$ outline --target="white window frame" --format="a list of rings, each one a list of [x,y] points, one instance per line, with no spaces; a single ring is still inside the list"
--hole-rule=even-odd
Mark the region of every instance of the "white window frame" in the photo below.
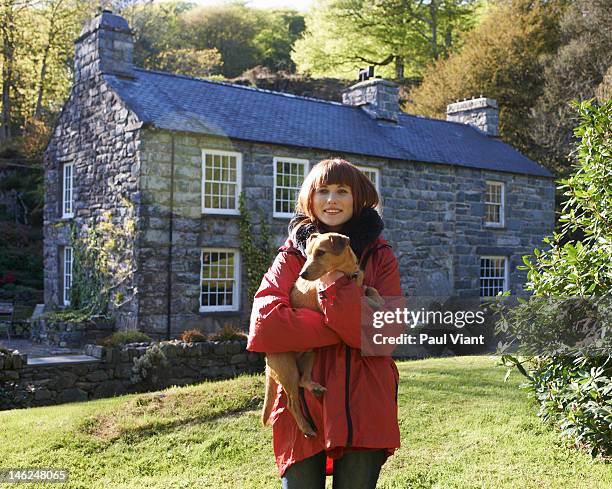
[[[74,217],[74,162],[70,162],[63,165],[62,176],[62,218],[70,218]],[[69,178],[67,178],[68,169],[70,170],[69,174]]]
[[[70,290],[72,283],[73,250],[71,246],[66,246],[63,250],[63,289],[62,293],[63,299],[63,303],[66,307],[70,305]]]
[[[202,149],[202,161],[201,166],[202,170],[201,189],[201,208],[203,214],[215,214],[236,215],[240,215],[239,204],[239,197],[242,190],[242,153],[226,151],[206,149]],[[222,208],[209,208],[205,207],[205,194],[206,172],[206,155],[217,156],[228,156],[236,158],[236,170],[235,203],[235,208],[230,209]],[[217,183],[234,183],[232,182],[214,182]]]
[[[206,312],[233,311],[238,311],[240,307],[240,297],[241,285],[240,264],[241,258],[239,250],[232,248],[202,248],[200,256],[200,269],[199,312]],[[202,305],[202,284],[204,280],[203,275],[203,261],[204,253],[212,253],[216,252],[233,253],[234,255],[234,284],[232,296],[232,305],[214,306],[206,306]]]
[[[358,169],[365,173],[366,172],[371,172],[375,174],[375,180],[374,184],[378,194],[380,197],[380,169],[375,167],[364,166],[360,166],[356,165]]]
[[[488,180],[486,181],[485,196],[485,226],[490,227],[505,227],[505,186],[504,182]],[[488,221],[486,219],[486,209],[487,205],[500,205],[500,222]],[[500,195],[501,202],[491,202],[487,200],[488,189],[488,185],[500,187],[501,190]]]
[[[497,296],[486,295],[482,295],[483,289],[481,281],[488,279],[492,279],[495,277],[483,277],[482,272],[482,259],[504,259],[504,267],[503,288],[502,292],[509,290],[509,257],[500,255],[501,256],[486,255],[479,257],[479,294],[480,298],[485,299],[489,299]]]
[[[273,217],[278,218],[289,218],[293,217],[294,213],[292,212],[277,212],[276,208],[277,178],[277,163],[282,162],[302,164],[304,168],[304,175],[302,181],[306,178],[310,170],[310,164],[309,160],[303,159],[283,157],[273,157],[273,177],[274,181],[273,188]],[[298,193],[301,187],[301,183],[296,189]],[[287,186],[282,188],[288,188]]]

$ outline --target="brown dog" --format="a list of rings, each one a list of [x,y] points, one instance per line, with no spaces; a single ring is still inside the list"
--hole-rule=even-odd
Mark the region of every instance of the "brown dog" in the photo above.
[[[304,307],[321,312],[317,298],[317,280],[325,274],[332,271],[339,271],[354,279],[360,287],[363,281],[363,273],[360,269],[358,261],[350,246],[350,238],[338,233],[315,234],[309,237],[306,248],[307,259],[291,292],[290,298],[292,307]],[[319,397],[326,392],[326,388],[312,380],[311,372],[315,357],[315,352],[311,350],[303,352],[266,353],[266,385],[264,403],[262,414],[262,423],[267,425],[279,383],[287,394],[287,406],[301,431],[308,437],[316,436],[316,427],[304,417],[300,405],[299,388],[303,387]],[[366,287],[366,295],[371,306],[376,308],[385,303],[374,288]]]

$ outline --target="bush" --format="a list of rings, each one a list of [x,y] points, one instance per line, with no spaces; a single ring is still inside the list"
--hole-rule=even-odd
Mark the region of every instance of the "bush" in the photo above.
[[[593,455],[612,456],[612,335],[609,326],[612,322],[612,221],[608,210],[612,207],[612,181],[609,168],[612,151],[612,100],[599,106],[587,101],[579,105],[579,111],[582,122],[574,132],[580,139],[576,152],[578,163],[574,174],[559,183],[567,199],[560,219],[561,231],[543,241],[550,247],[546,250],[534,250],[535,257],[529,256],[523,258],[528,275],[527,289],[534,292],[530,300],[519,300],[519,305],[507,312],[500,308],[501,317],[497,324],[497,330],[506,334],[509,341],[502,349],[502,362],[509,367],[516,367],[528,380],[523,386],[530,389],[540,406],[539,415],[559,428],[564,436],[570,438],[576,446],[586,449]],[[510,344],[517,350],[513,356],[505,352]],[[579,234],[584,237],[580,242],[571,237]]]
[[[145,383],[150,389],[156,386],[163,371],[168,368],[170,364],[160,347],[157,343],[150,346],[147,350],[144,355],[133,359],[134,364],[132,368],[131,382],[135,384],[138,383]]]
[[[192,343],[208,341],[207,340],[206,336],[200,331],[196,329],[191,330],[187,330],[182,333],[181,338],[182,342]]]
[[[212,341],[225,341],[242,340],[246,339],[246,334],[234,328],[231,325],[225,324],[222,329],[216,332],[209,335],[209,339]]]
[[[610,403],[612,396],[612,358],[608,356],[594,357],[576,357],[559,356],[541,359],[532,370],[528,386],[534,392],[535,398],[540,405],[539,416],[559,427],[563,436],[572,439],[576,447],[588,450],[592,456],[599,454],[608,455],[612,454],[612,430],[609,426],[612,422],[612,407]]]
[[[37,319],[43,319],[51,323],[68,322],[91,322],[91,318],[89,313],[87,311],[79,309],[67,309],[65,310],[51,311],[41,314]]]
[[[115,347],[120,346],[131,343],[151,342],[153,339],[146,334],[142,332],[138,331],[118,331],[109,336],[98,341],[99,345],[107,347]]]

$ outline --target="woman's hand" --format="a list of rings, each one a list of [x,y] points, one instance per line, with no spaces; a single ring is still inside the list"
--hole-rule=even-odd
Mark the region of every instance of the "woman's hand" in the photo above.
[[[325,274],[321,277],[318,279],[320,283],[323,287],[319,287],[322,288],[326,288],[344,275],[342,272],[338,271],[332,271]]]

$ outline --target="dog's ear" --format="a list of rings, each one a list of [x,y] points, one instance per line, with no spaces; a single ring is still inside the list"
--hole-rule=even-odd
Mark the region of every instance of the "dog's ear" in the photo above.
[[[339,234],[332,234],[330,237],[330,241],[332,249],[332,253],[338,255],[342,253],[346,247],[350,245],[350,239],[346,236]]]
[[[318,233],[311,233],[307,239],[306,243],[308,243],[312,241],[312,240],[317,238],[321,235]]]
[[[307,255],[310,254],[314,241],[318,236],[319,238],[319,233],[313,233],[307,238],[305,250]]]

